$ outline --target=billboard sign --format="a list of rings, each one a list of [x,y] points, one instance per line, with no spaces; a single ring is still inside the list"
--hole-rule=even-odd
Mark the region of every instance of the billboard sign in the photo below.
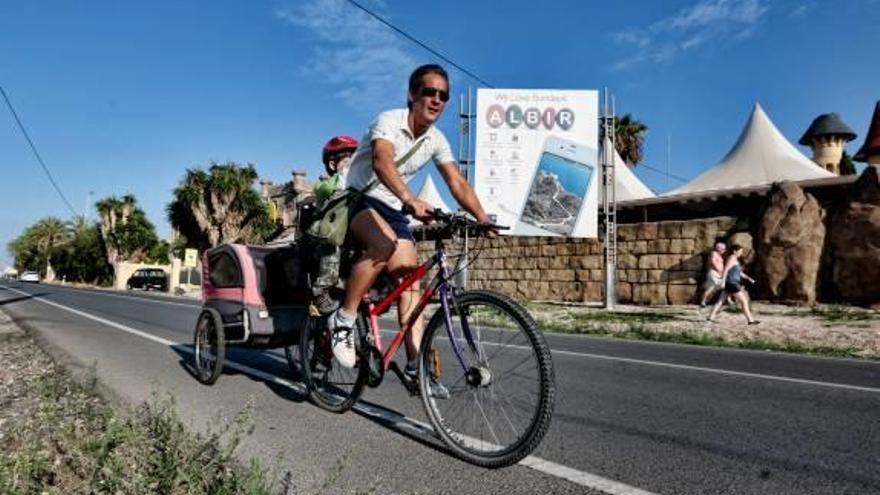
[[[507,235],[540,236],[597,237],[597,201],[601,171],[598,165],[598,92],[594,90],[556,90],[478,89],[477,100],[474,188],[486,211],[495,218],[496,223],[512,227]]]

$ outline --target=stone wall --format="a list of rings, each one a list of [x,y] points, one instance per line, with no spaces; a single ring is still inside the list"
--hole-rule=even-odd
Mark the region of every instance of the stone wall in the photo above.
[[[622,303],[657,304],[681,304],[692,302],[697,295],[699,282],[704,278],[704,260],[717,238],[729,239],[751,250],[748,221],[729,217],[719,217],[697,220],[657,222],[618,225],[617,300]],[[469,288],[489,288],[519,298],[573,302],[600,302],[603,298],[603,260],[601,239],[566,239],[542,237],[504,237],[493,240],[481,240],[485,247],[469,268]],[[419,245],[420,254],[426,255],[434,250],[432,242],[424,242]]]
[[[618,227],[617,300],[624,303],[651,304],[683,304],[696,301],[704,274],[705,258],[717,239],[745,247],[744,270],[758,280],[748,288],[753,297],[797,304],[813,304],[818,301],[880,307],[880,177],[880,165],[869,165],[857,180],[837,178],[773,185],[757,193],[751,190],[732,191],[715,196],[674,201],[655,200],[623,206],[623,223]],[[602,239],[580,239],[505,237],[486,242],[486,248],[470,267],[469,287],[494,289],[518,298],[578,302],[600,302],[604,296]],[[422,255],[432,252],[432,243],[421,243]],[[653,216],[664,221],[637,223]],[[728,216],[708,217],[721,210]]]

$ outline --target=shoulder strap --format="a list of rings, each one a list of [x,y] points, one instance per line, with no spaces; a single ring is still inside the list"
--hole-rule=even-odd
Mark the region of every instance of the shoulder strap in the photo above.
[[[413,156],[423,144],[427,136],[425,136],[420,139],[399,159],[395,161],[395,167],[399,168]],[[374,188],[379,185],[379,181],[377,177],[369,183],[365,188],[360,191],[362,193],[366,193]]]

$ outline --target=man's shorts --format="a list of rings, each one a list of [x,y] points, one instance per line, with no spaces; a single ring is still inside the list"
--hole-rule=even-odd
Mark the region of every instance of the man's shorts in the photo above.
[[[357,214],[364,210],[371,209],[375,211],[388,223],[399,239],[409,240],[414,242],[414,237],[410,229],[408,217],[398,210],[396,210],[380,200],[366,195],[363,195],[354,205],[350,213],[350,218],[354,219]]]
[[[721,289],[723,285],[723,281],[720,274],[714,270],[708,270],[706,278],[703,286],[704,290],[717,289]]]

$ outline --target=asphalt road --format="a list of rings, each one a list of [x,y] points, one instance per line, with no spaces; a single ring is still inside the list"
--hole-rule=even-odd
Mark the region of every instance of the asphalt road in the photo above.
[[[335,416],[312,405],[303,397],[301,385],[292,381],[282,354],[277,351],[231,350],[225,373],[212,388],[199,384],[187,371],[191,356],[192,330],[199,312],[198,301],[140,294],[125,294],[42,285],[0,282],[0,307],[20,323],[36,331],[42,340],[77,366],[94,366],[100,380],[123,399],[137,404],[156,392],[173,394],[185,422],[201,430],[220,410],[227,418],[252,402],[256,428],[245,444],[245,455],[255,455],[290,472],[293,484],[300,492],[449,493],[565,493],[674,494],[746,493],[751,494],[880,493],[880,363],[575,336],[547,334],[555,362],[558,395],[552,427],[535,454],[520,465],[500,470],[483,470],[452,458],[432,435],[418,398],[410,398],[392,376],[378,389],[369,389],[357,411]]]

